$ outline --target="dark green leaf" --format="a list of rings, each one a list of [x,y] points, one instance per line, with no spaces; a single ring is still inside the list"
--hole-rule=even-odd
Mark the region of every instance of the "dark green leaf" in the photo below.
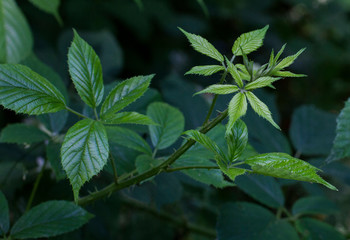
[[[96,108],[101,102],[103,97],[104,91],[102,71],[100,60],[91,46],[80,37],[76,31],[74,31],[74,38],[72,43],[69,49],[68,58],[69,71],[73,82],[78,93],[83,101],[92,108]]]
[[[0,103],[5,107],[15,111],[18,113],[34,114],[52,113],[66,108],[65,104],[65,100],[62,94],[47,80],[27,67],[20,65],[4,64],[0,66]]]
[[[246,97],[244,93],[239,92],[233,97],[229,104],[228,110],[229,120],[226,133],[227,135],[231,130],[231,129],[236,121],[236,120],[245,115],[245,114],[247,110],[247,102]]]
[[[312,197],[305,197],[300,199],[294,203],[292,210],[293,215],[306,214],[324,214],[326,215],[334,213],[338,211],[338,209],[335,204],[335,203],[324,197],[314,196],[310,196]]]
[[[146,155],[141,155],[139,156],[138,156],[135,162],[136,168],[139,174],[141,174],[148,171],[149,170],[156,167],[162,163],[161,161],[157,159],[153,159],[152,156]]]
[[[247,128],[245,124],[242,120],[237,120],[234,124],[232,128],[226,136],[226,139],[228,147],[228,160],[231,162],[238,160],[242,153],[244,151],[248,141],[248,132]]]
[[[154,126],[149,126],[149,130],[153,146],[158,149],[163,149],[168,147],[176,141],[181,134],[184,128],[184,118],[181,112],[177,109],[165,103],[157,102],[148,106],[147,111],[147,115],[158,125]]]
[[[104,123],[107,124],[133,124],[152,125],[156,125],[148,116],[135,112],[124,112],[120,113],[117,113],[113,115],[110,115],[103,120]]]
[[[31,3],[43,11],[53,15],[60,24],[62,24],[62,20],[59,14],[58,9],[60,4],[60,0],[30,0]]]
[[[304,238],[302,239],[311,240],[345,240],[346,238],[341,234],[333,227],[328,224],[319,221],[315,219],[308,218],[304,218],[299,220],[298,220],[296,224],[301,231]]]
[[[45,140],[49,138],[49,136],[37,128],[38,127],[31,126],[24,124],[18,123],[20,124],[12,124],[8,125],[3,129],[1,133],[0,142],[13,143],[23,144],[27,144],[44,141]]]
[[[60,150],[61,148],[61,144],[50,141],[47,145],[46,148],[46,156],[55,174],[56,178],[56,180],[61,180],[66,178],[66,175],[62,167],[61,160]]]
[[[0,3],[0,50],[0,63],[18,63],[29,55],[32,50],[33,42],[33,38],[29,27],[24,15],[18,7],[14,0],[1,0]]]
[[[64,139],[61,151],[62,165],[67,174],[73,189],[75,201],[79,196],[79,191],[83,184],[101,171],[106,163],[108,158],[109,150],[108,140],[105,128],[102,123],[88,119],[86,119],[78,122],[69,129]]]
[[[9,212],[8,203],[4,195],[0,190],[0,236],[2,236],[7,233],[7,232],[9,229],[10,221],[9,216]]]
[[[18,239],[41,238],[46,238],[70,232],[80,227],[89,221],[93,216],[80,207],[71,202],[65,201],[50,201],[40,204],[24,214],[14,225],[11,230],[11,237]]]
[[[193,67],[190,71],[186,72],[185,75],[190,74],[194,74],[206,76],[209,76],[215,73],[226,69],[222,66],[218,65],[206,65],[204,66],[197,66]]]

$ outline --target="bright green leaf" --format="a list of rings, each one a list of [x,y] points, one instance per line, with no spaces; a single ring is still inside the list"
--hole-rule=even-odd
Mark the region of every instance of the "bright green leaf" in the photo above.
[[[220,160],[218,158],[217,163],[221,171],[227,176],[234,182],[235,182],[236,177],[242,175],[246,173],[246,169],[239,168],[229,167],[224,163]]]
[[[279,77],[307,77],[307,75],[303,74],[296,74],[289,71],[275,71],[271,74],[274,76]]]
[[[239,157],[240,157],[246,146],[248,141],[248,132],[247,128],[245,124],[242,120],[237,120],[231,129],[228,134],[225,135],[228,147],[228,159],[230,162],[237,161]]]
[[[107,115],[109,116],[102,120],[104,124],[133,124],[152,125],[156,125],[148,116],[135,112],[120,112],[122,113],[118,113],[111,115]]]
[[[225,57],[227,68],[227,70],[230,74],[239,87],[242,88],[243,86],[243,82],[241,76],[238,71],[238,70],[234,64]]]
[[[332,226],[324,222],[319,221],[315,219],[309,218],[302,218],[296,222],[296,224],[300,230],[303,237],[303,239],[312,240],[346,240],[346,237],[345,237]]]
[[[62,25],[62,20],[59,14],[58,9],[60,4],[60,0],[30,0],[31,3],[43,11],[53,15],[56,19],[58,23]]]
[[[275,64],[279,59],[279,58],[283,52],[286,46],[286,44],[284,44],[276,55],[274,61]]]
[[[8,203],[4,195],[0,190],[0,236],[2,236],[7,233],[7,232],[9,229],[10,221],[9,216],[9,212]]]
[[[218,94],[222,95],[226,94],[230,94],[238,91],[239,89],[236,85],[224,84],[213,84],[215,85],[211,85],[203,90],[200,91],[195,94],[195,95],[199,94],[208,93]]]
[[[209,76],[215,73],[226,69],[222,66],[218,65],[206,65],[204,66],[196,66],[192,68],[192,69],[185,73],[185,75],[190,74],[194,74],[206,76]]]
[[[276,124],[272,118],[271,113],[267,106],[260,100],[251,92],[246,92],[246,95],[250,104],[255,112],[260,116],[264,118],[270,122],[274,127],[280,130],[279,126]]]
[[[234,55],[238,56],[242,55],[242,49],[245,54],[248,54],[256,50],[262,46],[264,37],[265,37],[266,31],[267,31],[269,27],[268,25],[263,28],[240,35],[233,44],[232,51]]]
[[[246,90],[253,90],[253,89],[265,87],[270,85],[274,82],[280,79],[281,78],[265,77],[261,77],[251,82],[249,82],[245,87]]]
[[[102,69],[99,57],[97,56],[95,52],[90,45],[81,38],[74,29],[74,38],[72,43],[69,49],[68,56],[68,60],[69,70],[72,80],[79,95],[84,102],[92,108],[96,108],[101,102],[104,94],[104,90],[102,73]]]
[[[294,158],[287,154],[283,153],[268,153],[254,156],[244,161],[251,166],[252,170],[256,173],[275,177],[295,180],[311,182],[322,184],[327,187],[333,190],[337,190],[335,187],[324,180],[316,172],[320,170],[301,159]]]
[[[312,197],[306,197],[298,199],[294,204],[292,208],[292,211],[293,215],[306,214],[323,214],[328,215],[334,213],[335,213],[339,210],[334,202],[324,197],[314,196],[310,196]]]
[[[69,129],[64,139],[61,151],[62,165],[67,174],[73,189],[75,201],[79,196],[79,191],[83,184],[101,171],[106,163],[108,158],[109,150],[108,140],[105,128],[102,123],[90,119],[86,119],[78,122]]]
[[[0,104],[7,108],[15,111],[18,113],[23,113],[35,115],[56,112],[66,108],[65,104],[65,100],[62,94],[47,80],[27,67],[20,65],[4,64],[0,66]]]
[[[226,134],[228,134],[236,121],[238,119],[246,113],[247,109],[247,102],[246,97],[244,93],[239,92],[233,97],[229,104],[228,110],[229,120],[228,122]]]
[[[44,141],[44,140],[48,139],[48,135],[43,132],[37,128],[37,127],[19,123],[20,124],[12,124],[8,125],[3,129],[1,133],[0,142],[11,143],[23,144],[27,144]]]
[[[47,238],[70,232],[81,227],[83,225],[87,223],[93,216],[93,215],[87,212],[82,208],[71,202],[65,201],[47,201],[36,206],[24,214],[14,225],[11,230],[11,237],[18,239]]]
[[[295,54],[290,56],[289,56],[285,58],[278,63],[275,68],[276,70],[280,70],[289,66],[293,63],[300,54],[304,52],[305,48],[304,48],[300,50]]]
[[[251,79],[251,77],[248,71],[244,65],[242,64],[235,64],[235,65],[238,70],[238,72],[242,80],[250,81]]]
[[[107,116],[117,112],[121,110],[139,98],[145,93],[149,86],[150,82],[154,75],[149,75],[145,76],[139,76],[128,79],[124,81],[119,84],[113,89],[111,91],[106,98],[102,105],[101,110],[101,119],[106,118]]]
[[[31,53],[33,45],[33,38],[29,27],[24,15],[19,8],[14,0],[1,0],[0,3],[0,50],[0,63],[18,63],[25,58]]]
[[[154,126],[149,126],[149,130],[153,146],[158,149],[163,149],[168,147],[176,141],[183,131],[184,127],[184,117],[181,112],[177,109],[165,103],[159,102],[155,102],[148,106],[147,111],[147,115],[158,125]]]
[[[224,60],[223,56],[221,54],[214,46],[201,36],[189,33],[184,30],[180,28],[179,28],[186,36],[194,49],[199,52],[212,58],[220,62],[223,62]]]

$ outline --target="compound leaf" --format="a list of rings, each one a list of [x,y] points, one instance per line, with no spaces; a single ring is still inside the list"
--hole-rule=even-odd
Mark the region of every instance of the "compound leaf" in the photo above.
[[[0,236],[6,234],[9,229],[10,220],[9,217],[9,212],[8,203],[4,195],[0,190]]]
[[[246,97],[244,93],[239,92],[233,97],[229,104],[228,110],[229,120],[226,133],[227,134],[229,133],[235,122],[235,121],[245,114],[247,110],[247,102]]]
[[[218,65],[206,65],[204,66],[196,66],[192,68],[192,69],[185,73],[185,75],[190,74],[194,74],[206,76],[209,76],[215,73],[226,69],[222,66]]]
[[[68,60],[69,70],[72,80],[79,95],[84,102],[88,105],[93,108],[97,107],[101,102],[104,94],[104,90],[102,73],[102,69],[99,57],[97,55],[90,45],[81,38],[74,29],[74,38],[72,43],[69,49],[68,56]]]
[[[17,64],[16,65],[10,64],[2,64],[0,67],[0,102],[4,107],[15,111],[18,113],[24,113],[34,115],[56,112],[66,108],[64,96],[57,90],[57,88],[46,79],[25,66]]]
[[[1,133],[0,142],[12,143],[23,144],[27,143],[27,144],[44,141],[44,140],[48,139],[48,135],[43,132],[39,129],[37,127],[19,123],[20,124],[12,124],[8,125],[3,129]]]
[[[153,122],[154,121],[147,116],[136,112],[120,112],[122,113],[118,113],[111,115],[102,120],[106,124],[133,124],[152,125],[157,125]]]
[[[238,91],[239,89],[236,85],[224,84],[214,84],[196,93],[195,95],[205,93],[210,93],[223,95],[226,94],[230,94]]]
[[[83,184],[101,171],[106,163],[108,158],[109,150],[108,140],[105,128],[102,123],[90,119],[86,119],[78,122],[69,129],[64,139],[61,150],[62,164],[63,167],[66,172],[72,186],[75,200],[77,200],[79,196],[79,191]]]
[[[88,222],[93,216],[82,208],[71,202],[65,201],[50,201],[39,204],[27,212],[15,223],[11,230],[11,237],[18,239],[47,238],[70,232],[80,227]]]

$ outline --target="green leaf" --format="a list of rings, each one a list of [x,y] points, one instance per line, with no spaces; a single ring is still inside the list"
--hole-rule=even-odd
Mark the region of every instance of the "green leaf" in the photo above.
[[[314,196],[310,196],[312,197],[306,197],[298,199],[294,204],[292,208],[292,211],[293,215],[308,214],[323,214],[327,215],[335,213],[339,210],[336,206],[336,204],[328,199],[324,197]]]
[[[55,236],[69,232],[79,228],[90,220],[94,216],[87,212],[82,208],[71,202],[65,201],[49,201],[39,204],[24,214],[14,225],[11,230],[11,237],[18,239],[41,238],[46,238]]]
[[[236,177],[242,175],[246,173],[246,169],[239,168],[229,167],[224,163],[220,160],[218,158],[217,163],[221,171],[227,176],[234,182],[235,182]]]
[[[176,141],[179,137],[183,131],[184,127],[184,117],[181,112],[177,109],[165,103],[160,102],[156,102],[149,105],[147,109],[147,115],[158,125],[154,126],[149,126],[149,130],[153,146],[158,149],[163,149],[168,147]]]
[[[0,236],[2,236],[6,234],[9,229],[10,221],[9,216],[9,212],[8,203],[4,195],[0,190]]]
[[[31,3],[41,10],[45,12],[53,15],[59,23],[61,25],[63,24],[60,16],[58,10],[60,4],[60,0],[30,0]]]
[[[180,28],[179,28],[186,36],[194,49],[199,52],[212,58],[220,62],[223,62],[224,60],[223,56],[221,54],[214,46],[201,36],[189,33],[184,30]]]
[[[253,89],[265,87],[270,85],[274,82],[280,79],[281,78],[265,77],[261,77],[252,82],[248,83],[245,87],[246,90],[253,90]]]
[[[225,57],[226,64],[227,66],[227,70],[230,74],[239,87],[242,88],[243,86],[243,82],[241,76],[238,71],[238,70],[234,64],[229,60]]]
[[[74,38],[72,43],[69,49],[68,56],[68,60],[69,70],[72,80],[79,95],[84,102],[91,107],[95,108],[101,103],[104,93],[104,89],[102,73],[102,69],[99,57],[97,56],[95,52],[90,45],[81,38],[74,29]]]
[[[274,178],[260,175],[251,174],[242,176],[236,179],[236,183],[239,188],[248,195],[255,199],[257,201],[269,207],[278,208],[284,205],[285,201],[284,195],[278,182]]]
[[[234,203],[230,203],[223,205],[220,209],[216,228],[218,236],[217,237],[218,240],[267,240],[299,240],[298,234],[291,225],[287,221],[280,219],[276,219],[274,215],[268,210],[256,204],[244,202],[236,202]]]
[[[263,28],[240,35],[233,44],[232,51],[234,55],[238,56],[242,55],[242,49],[245,54],[248,54],[256,50],[262,46],[264,37],[265,37],[266,31],[267,31],[269,27],[268,25]]]
[[[101,110],[101,118],[103,119],[112,114],[117,112],[121,110],[139,98],[145,93],[149,86],[150,82],[154,75],[149,75],[145,76],[139,76],[128,79],[124,81],[119,84],[113,89],[111,91],[106,98],[102,105]]]
[[[185,73],[185,75],[190,74],[196,74],[198,75],[209,76],[220,71],[224,70],[226,69],[222,66],[218,65],[206,65],[204,66],[196,66],[192,68],[192,69]]]
[[[350,134],[349,136],[350,130],[350,97],[346,102],[344,107],[339,115],[337,119],[336,136],[333,143],[333,147],[331,151],[331,153],[327,160],[327,161],[331,161],[338,160],[350,157]]]
[[[33,38],[28,24],[23,14],[19,8],[14,0],[1,0],[0,3],[0,50],[0,63],[18,63],[25,58],[31,53],[33,45]]]
[[[46,157],[49,162],[52,169],[56,177],[56,179],[57,181],[62,180],[66,178],[66,175],[62,167],[61,160],[60,149],[61,151],[61,144],[50,141],[46,146]]]
[[[305,48],[304,48],[300,50],[295,54],[287,57],[282,60],[276,65],[275,70],[279,71],[280,70],[289,66],[293,63],[300,54],[304,52]]]
[[[326,223],[318,221],[318,220],[310,218],[302,218],[296,222],[296,224],[302,233],[303,239],[312,240],[345,240],[346,238],[332,226]]]
[[[248,140],[248,132],[247,128],[245,124],[242,120],[237,120],[229,132],[225,137],[227,142],[228,148],[228,158],[229,162],[233,162],[238,160],[245,148],[247,144]]]
[[[62,94],[47,80],[27,67],[22,65],[2,64],[0,67],[0,102],[4,107],[15,111],[18,113],[24,113],[34,115],[39,114],[56,112],[66,108],[65,104],[65,100]]]
[[[276,55],[275,60],[274,58],[274,63],[276,63],[279,59],[279,58],[283,52],[286,46],[286,44],[284,44]]]
[[[303,74],[296,74],[289,71],[274,71],[272,75],[274,76],[281,77],[307,77],[307,75]]]
[[[335,137],[336,121],[336,115],[331,113],[326,112],[318,109],[311,105],[305,105],[296,109],[293,114],[291,124],[289,131],[290,136],[293,144],[297,152],[304,155],[329,155],[331,150],[333,141]]]
[[[48,139],[50,137],[49,136],[37,128],[37,127],[19,123],[20,124],[12,124],[8,125],[3,129],[1,133],[0,142],[8,143],[27,144],[38,142],[40,142]]]
[[[239,92],[233,97],[229,104],[228,109],[229,120],[228,122],[226,134],[228,134],[236,121],[238,119],[242,116],[244,116],[247,110],[247,102],[246,97],[244,93]]]
[[[103,118],[103,123],[106,124],[133,124],[152,125],[156,125],[148,116],[135,112],[120,112],[122,113],[118,113],[111,115],[110,115],[104,119]]]
[[[195,94],[195,95],[199,94],[208,93],[218,94],[222,95],[226,94],[230,94],[238,91],[239,89],[236,85],[224,84],[213,84],[215,85],[211,85],[203,90],[200,91]]]
[[[334,186],[330,184],[321,178],[317,173],[319,169],[300,159],[294,158],[287,154],[283,153],[269,153],[257,155],[247,159],[245,162],[246,163],[251,166],[252,170],[256,173],[275,177],[295,180],[311,182],[322,184],[332,190],[337,190]]]
[[[242,64],[235,64],[235,65],[238,70],[238,72],[242,80],[250,81],[251,79],[251,77],[248,71],[244,65]]]
[[[105,128],[102,123],[90,119],[86,119],[78,122],[69,129],[64,139],[61,151],[62,165],[67,174],[68,177],[73,188],[74,195],[74,199],[77,200],[79,196],[79,191],[83,184],[101,171],[106,163],[108,158],[109,150],[108,140]]]
[[[246,95],[248,99],[251,106],[256,113],[260,116],[264,118],[270,122],[274,127],[280,130],[279,126],[276,124],[272,118],[271,113],[267,106],[260,100],[251,92],[246,92]]]
[[[145,140],[141,137],[135,132],[126,128],[119,127],[115,126],[110,126],[112,127],[106,127],[108,138],[111,143],[115,143],[147,154],[152,155],[152,151],[150,147]]]

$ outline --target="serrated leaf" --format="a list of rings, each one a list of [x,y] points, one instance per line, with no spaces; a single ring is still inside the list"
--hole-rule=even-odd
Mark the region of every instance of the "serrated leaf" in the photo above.
[[[47,201],[36,206],[24,214],[14,225],[11,230],[11,237],[18,239],[46,238],[55,236],[69,232],[79,228],[90,220],[94,216],[72,202],[64,201]]]
[[[226,156],[220,147],[212,140],[207,136],[204,134],[203,134],[196,130],[189,130],[184,133],[192,139],[201,144],[206,148],[211,151],[216,155],[220,157],[221,160],[226,162],[227,160]]]
[[[235,64],[235,65],[239,71],[238,72],[242,80],[250,81],[251,79],[251,77],[248,71],[244,65],[242,64]]]
[[[30,0],[31,3],[41,10],[48,13],[53,15],[56,19],[58,23],[62,25],[62,20],[59,14],[58,9],[60,4],[60,0]]]
[[[243,87],[243,82],[241,77],[238,71],[238,70],[234,64],[229,60],[225,57],[226,64],[227,66],[227,70],[230,74],[238,86],[241,88]]]
[[[156,102],[149,105],[147,109],[147,115],[158,125],[154,126],[149,126],[149,130],[152,143],[155,148],[159,149],[163,149],[168,147],[176,141],[183,131],[184,127],[184,117],[182,113],[177,109],[165,103],[160,102]]]
[[[272,49],[269,60],[268,66],[271,67],[275,64],[274,57],[274,49]]]
[[[212,58],[220,62],[222,62],[225,60],[224,59],[220,52],[210,43],[204,38],[198,35],[193,34],[189,33],[184,30],[180,28],[179,28],[186,36],[194,49],[199,52]]]
[[[102,105],[100,113],[102,119],[106,118],[107,116],[117,112],[123,109],[130,104],[135,101],[143,95],[149,87],[151,79],[155,76],[153,75],[148,75],[146,76],[139,76],[128,79],[120,83],[113,89],[111,91],[106,98]]]
[[[256,113],[260,116],[264,118],[270,122],[274,127],[280,130],[279,126],[276,124],[272,118],[271,113],[267,106],[260,100],[251,92],[246,92],[246,95],[251,106]]]
[[[185,75],[190,74],[196,74],[198,75],[209,76],[220,71],[224,70],[226,69],[222,66],[218,65],[206,65],[204,66],[196,66],[192,68],[192,69],[185,73]]]
[[[97,55],[90,45],[80,37],[74,29],[74,38],[72,43],[69,49],[68,56],[68,60],[69,70],[72,80],[79,95],[84,102],[92,108],[96,108],[101,102],[104,94],[104,90],[102,73],[102,69],[99,57]]]
[[[242,175],[246,173],[246,169],[239,168],[229,167],[224,163],[220,160],[217,160],[217,163],[221,171],[227,176],[234,182],[235,182],[236,177]]]
[[[275,60],[274,58],[274,63],[276,63],[279,59],[279,58],[283,52],[286,46],[286,44],[284,44],[276,55]]]
[[[314,196],[310,196],[312,197],[306,197],[298,199],[294,204],[292,208],[292,215],[309,214],[323,214],[328,215],[334,213],[335,213],[339,210],[334,202],[324,197]]]
[[[62,164],[63,167],[66,172],[72,186],[74,194],[74,199],[77,200],[79,196],[79,191],[86,181],[90,179],[101,171],[106,163],[108,158],[109,150],[108,140],[105,128],[102,123],[89,119],[85,119],[78,122],[69,129],[64,139],[61,150]]]
[[[293,63],[300,54],[304,52],[305,48],[304,48],[300,50],[295,54],[290,56],[289,56],[285,58],[278,63],[275,68],[276,70],[280,70],[289,66]]]
[[[246,146],[248,141],[248,132],[247,128],[245,124],[242,120],[237,120],[229,132],[225,137],[227,142],[228,148],[228,160],[231,162],[237,161],[239,157],[240,157]]]
[[[346,240],[346,237],[345,237],[332,226],[324,222],[319,221],[315,219],[309,218],[302,218],[296,222],[296,226],[300,229],[301,234],[303,237],[303,239],[322,240],[326,240],[330,239],[335,240]]]
[[[156,123],[154,123],[152,119],[151,120],[148,116],[135,112],[120,112],[122,113],[118,113],[111,115],[107,116],[103,121],[104,124],[133,124],[152,125],[156,125]]]
[[[211,85],[203,90],[200,91],[195,94],[195,95],[199,94],[208,93],[218,94],[222,95],[226,94],[230,94],[238,91],[239,89],[236,85],[224,84],[213,84],[215,85]]]
[[[2,64],[0,67],[0,102],[4,107],[15,111],[18,113],[23,113],[35,115],[46,113],[52,113],[66,108],[65,104],[65,100],[62,94],[49,81],[25,66],[17,64],[16,65],[10,64]]]
[[[49,136],[36,127],[35,126],[31,126],[24,124],[18,123],[20,124],[12,124],[8,125],[3,129],[1,133],[0,142],[7,143],[27,144],[44,141],[45,140],[49,138]]]
[[[2,236],[6,234],[9,229],[10,221],[9,216],[9,212],[8,203],[4,195],[0,190],[0,236]]]
[[[115,143],[147,154],[152,155],[152,151],[150,147],[144,139],[135,132],[129,129],[115,126],[110,126],[112,127],[106,127],[108,138],[111,143]]]
[[[245,87],[246,90],[251,90],[264,87],[269,86],[274,82],[280,79],[281,78],[267,77],[261,77],[251,82],[249,82]]]
[[[236,121],[238,119],[242,116],[244,116],[247,110],[247,102],[246,97],[244,93],[239,92],[232,98],[229,104],[228,109],[229,120],[228,123],[226,133],[227,135],[231,130],[231,129]]]
[[[242,49],[245,54],[248,54],[256,50],[262,46],[264,37],[265,37],[266,31],[267,31],[269,27],[268,25],[264,27],[264,28],[249,32],[243,34],[235,40],[232,49],[233,54],[237,56],[241,56],[242,54]]]
[[[271,74],[274,76],[279,77],[307,77],[307,75],[303,74],[296,74],[289,71],[275,71]]]
[[[0,50],[0,63],[18,63],[25,58],[31,53],[33,45],[33,39],[31,31],[25,17],[19,8],[14,0],[1,0],[0,3]]]
[[[330,189],[337,190],[334,186],[330,184],[321,178],[317,173],[319,169],[300,159],[294,158],[287,154],[283,153],[269,153],[257,155],[247,159],[245,162],[246,163],[251,166],[252,170],[256,173],[275,177],[295,180],[311,182],[322,184]]]

